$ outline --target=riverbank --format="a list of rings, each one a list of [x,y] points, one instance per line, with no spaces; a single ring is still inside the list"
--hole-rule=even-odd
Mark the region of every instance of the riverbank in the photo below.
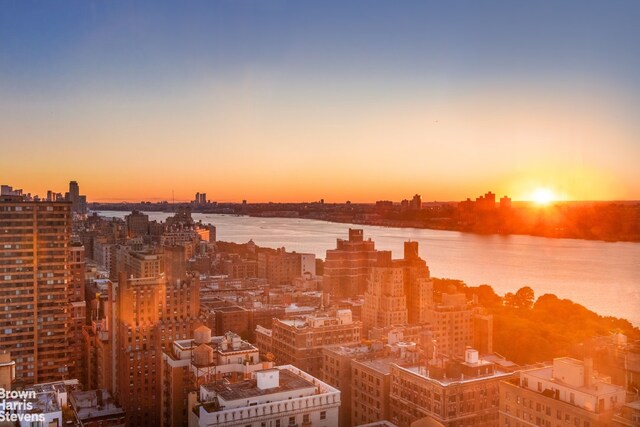
[[[338,204],[337,212],[329,212],[305,209],[273,209],[272,203],[265,206],[273,210],[266,210],[263,204],[255,205],[218,205],[214,208],[210,207],[192,207],[192,213],[245,216],[257,218],[275,218],[313,220],[360,226],[366,225],[392,228],[437,230],[467,233],[478,235],[527,236],[561,239],[573,239],[608,242],[623,242],[640,243],[640,205],[632,203],[616,204],[618,214],[614,219],[609,212],[610,207],[603,213],[594,213],[588,209],[604,209],[604,205],[577,205],[567,210],[568,204],[542,208],[516,208],[507,215],[503,214],[455,217],[449,212],[448,216],[429,217],[426,213],[416,218],[384,218],[376,213],[357,213],[372,205],[354,205],[354,212],[345,213]],[[172,214],[177,206],[189,206],[184,204],[179,205],[135,203],[133,204],[92,204],[92,210],[107,210],[125,212],[140,210]],[[448,211],[443,208],[437,211],[436,215],[442,215]],[[607,217],[607,221],[598,222],[598,216]]]

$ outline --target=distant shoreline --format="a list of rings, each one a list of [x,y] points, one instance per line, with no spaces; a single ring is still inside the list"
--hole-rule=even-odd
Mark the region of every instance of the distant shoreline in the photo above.
[[[416,222],[412,222],[408,221],[401,224],[397,221],[382,220],[372,221],[343,220],[310,216],[305,216],[277,215],[273,214],[267,215],[258,215],[247,213],[208,211],[195,210],[193,213],[220,215],[226,215],[259,218],[277,218],[292,219],[313,220],[358,226],[375,226],[388,228],[407,229],[422,229],[457,232],[483,236],[497,235],[500,236],[527,236],[557,239],[570,239],[592,241],[598,241],[608,243],[640,243],[640,238],[636,239],[610,239],[591,237],[568,235],[557,235],[541,233],[496,232],[484,232],[477,230],[467,229],[460,227],[438,227]],[[130,212],[133,210],[138,210],[144,212],[158,212],[170,214],[175,210],[155,209],[149,210],[144,206],[138,204],[125,208],[120,205],[92,210],[91,212],[110,210],[120,212]]]

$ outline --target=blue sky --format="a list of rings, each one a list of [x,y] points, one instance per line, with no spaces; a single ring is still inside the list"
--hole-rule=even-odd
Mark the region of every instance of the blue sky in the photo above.
[[[640,157],[640,99],[640,2],[631,1],[594,2],[457,1],[417,2],[365,1],[338,2],[248,1],[160,2],[86,1],[38,2],[1,0],[0,5],[0,144],[16,151],[18,160],[0,159],[4,179],[40,192],[73,178],[85,183],[97,198],[163,197],[171,186],[186,197],[198,189],[186,179],[144,181],[158,164],[172,161],[160,153],[180,147],[189,152],[199,152],[216,164],[216,173],[192,175],[206,188],[231,187],[219,197],[231,199],[345,198],[348,192],[332,190],[340,181],[319,185],[314,181],[326,176],[353,177],[353,200],[376,197],[369,189],[378,185],[380,170],[388,177],[379,197],[394,197],[418,191],[442,199],[470,196],[490,187],[513,193],[530,191],[525,186],[555,186],[570,198],[602,198],[640,198],[640,177],[631,159]],[[135,157],[123,162],[119,187],[106,191],[109,169],[87,164],[94,160],[118,161],[127,148]],[[230,183],[225,180],[239,164],[251,169],[248,183]],[[440,164],[456,160],[469,175],[461,179]],[[308,191],[286,186],[302,174],[309,174]],[[575,188],[585,174],[603,186]],[[366,165],[350,170],[349,156],[359,156]],[[67,176],[46,164],[58,159]],[[544,126],[538,141],[525,136]],[[190,168],[175,166],[176,176],[190,173]],[[518,170],[528,170],[533,184],[522,184],[530,178],[518,175]],[[131,180],[139,181],[140,189],[123,188]],[[402,155],[402,147],[418,156]],[[579,130],[587,122],[597,127]],[[424,166],[426,173],[410,173]]]

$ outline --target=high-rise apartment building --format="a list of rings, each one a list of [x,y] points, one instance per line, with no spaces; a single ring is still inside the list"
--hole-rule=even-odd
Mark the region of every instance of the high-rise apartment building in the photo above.
[[[15,361],[12,360],[10,353],[5,350],[0,350],[0,388],[6,390],[12,390],[12,385],[15,379]]]
[[[153,278],[131,279],[121,273],[116,296],[115,347],[116,393],[127,414],[127,424],[139,426],[160,426],[161,386],[161,366],[162,352],[171,346],[172,341],[188,338],[199,321],[199,283],[197,277],[176,277],[172,274]]]
[[[416,324],[426,324],[428,320],[429,309],[433,306],[433,293],[429,270],[425,262],[418,256],[418,242],[404,242],[404,259],[391,260],[391,252],[386,251],[378,252],[378,261],[370,267],[370,273],[362,311],[363,329],[366,335],[373,328],[386,328],[397,325]]]
[[[86,195],[80,195],[79,186],[76,181],[71,181],[69,184],[69,191],[65,195],[65,200],[71,203],[71,212],[75,214],[82,215],[87,213]]]
[[[116,285],[108,279],[95,279],[88,287],[90,313],[89,317],[90,323],[83,328],[83,354],[85,369],[84,385],[88,389],[107,389],[115,392],[116,388],[114,371],[115,367],[115,327],[114,323],[115,315],[115,307]]]
[[[0,348],[9,351],[15,363],[16,379],[28,384],[57,380],[67,377],[72,358],[72,350],[69,344],[68,326],[70,322],[69,304],[71,293],[70,283],[72,274],[70,257],[71,207],[69,202],[41,202],[25,201],[22,196],[0,196],[0,295]]]
[[[69,366],[69,378],[74,378],[80,380],[83,384],[86,379],[86,372],[85,359],[78,356],[83,354],[83,330],[87,322],[85,290],[85,253],[84,248],[80,242],[71,242],[70,247],[70,264],[71,276],[69,284],[70,295],[69,308],[70,320],[68,329],[69,346],[73,355],[72,362]]]
[[[363,328],[366,335],[369,329],[376,327],[385,328],[390,326],[407,324],[408,317],[407,308],[407,298],[403,278],[403,269],[401,265],[392,261],[390,251],[379,252],[379,259],[377,263],[370,267],[370,271],[367,290],[365,292],[365,299],[362,311]]]
[[[365,241],[362,229],[349,229],[349,240],[337,239],[337,249],[327,250],[324,267],[323,286],[326,291],[340,298],[361,295],[366,291],[370,267],[378,261],[375,243],[370,239]]]
[[[422,208],[422,199],[420,195],[416,194],[415,194],[409,204],[411,210],[421,210]]]

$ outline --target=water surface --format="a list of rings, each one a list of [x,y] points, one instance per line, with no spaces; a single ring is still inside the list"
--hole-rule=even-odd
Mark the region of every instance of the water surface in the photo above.
[[[354,225],[351,227],[364,228],[365,237],[375,241],[377,249],[393,251],[394,257],[402,257],[404,240],[419,241],[421,256],[427,261],[433,277],[461,279],[470,285],[489,284],[500,294],[514,292],[522,286],[530,286],[538,296],[548,293],[573,300],[600,314],[625,318],[640,326],[640,243],[595,241],[572,239],[557,239],[529,236],[480,235],[453,231]],[[335,248],[337,238],[347,239],[349,225],[313,220],[285,218],[269,218],[193,213],[193,219],[216,225],[218,240],[243,243],[253,239],[256,245],[275,248],[283,247],[291,251],[314,253],[317,257],[324,258],[327,249]],[[147,212],[151,220],[164,220],[171,213]],[[122,218],[129,212],[99,211],[100,215]]]

